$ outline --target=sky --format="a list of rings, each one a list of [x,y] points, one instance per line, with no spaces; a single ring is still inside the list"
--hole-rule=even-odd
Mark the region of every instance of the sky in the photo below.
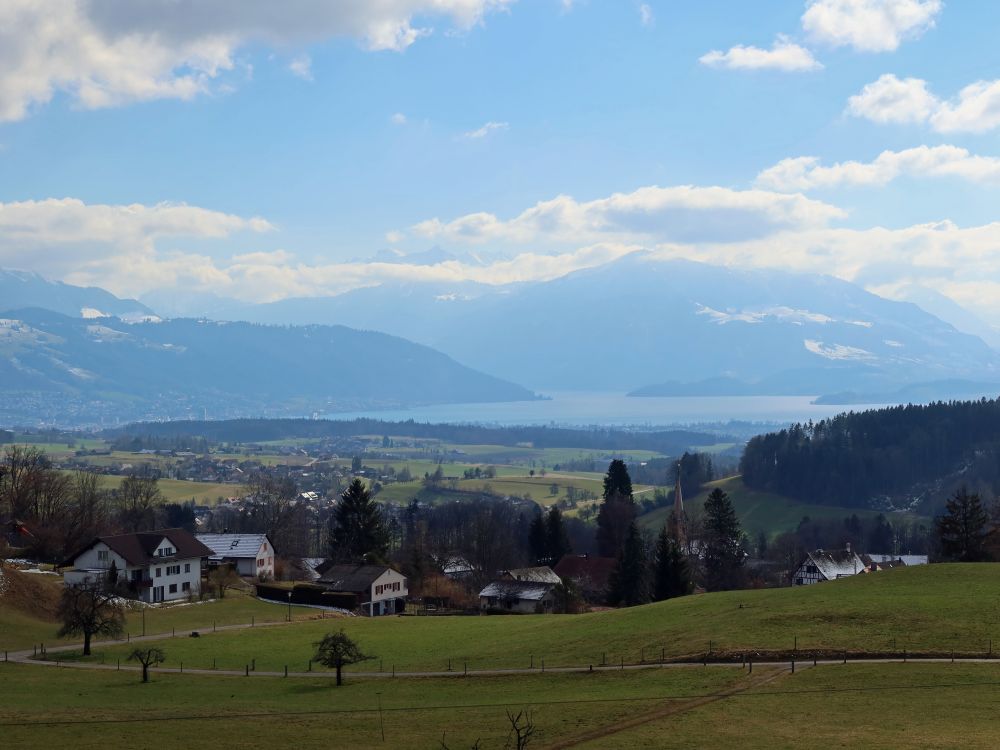
[[[431,0],[0,0],[0,265],[72,283],[102,286],[122,296],[201,293],[253,302],[330,294],[390,280],[477,281],[492,284],[547,279],[643,250],[661,257],[832,274],[898,299],[917,287],[933,289],[1000,325],[1000,45],[1000,2],[929,0]],[[455,257],[438,263],[384,262],[390,256],[422,253],[436,246]]]

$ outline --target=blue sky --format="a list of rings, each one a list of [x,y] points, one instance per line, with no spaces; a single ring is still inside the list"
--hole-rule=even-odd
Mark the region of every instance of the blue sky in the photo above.
[[[937,290],[1000,323],[1000,226],[994,226],[1000,179],[1000,48],[994,43],[1000,10],[996,3],[929,0],[706,0],[697,3],[618,0],[480,0],[290,1],[276,17],[263,1],[4,0],[0,10],[0,264],[78,283],[100,284],[126,296],[179,288],[255,301],[333,292],[390,278],[471,279],[491,283],[548,277],[640,249],[716,263],[786,267],[838,275],[899,298],[914,284]],[[434,268],[359,264],[384,248],[417,252],[440,244],[460,259]]]

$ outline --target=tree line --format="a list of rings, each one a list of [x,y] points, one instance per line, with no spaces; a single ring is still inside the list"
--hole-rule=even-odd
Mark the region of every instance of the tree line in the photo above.
[[[982,484],[994,494],[1000,487],[1000,400],[983,399],[978,401],[899,406],[856,413],[847,413],[814,423],[810,422],[752,438],[746,446],[740,465],[744,483],[749,487],[807,499],[813,502],[848,507],[870,507],[874,498],[908,499],[914,494],[961,470],[963,483]]]
[[[714,435],[688,430],[674,430],[645,432],[606,428],[580,429],[533,426],[491,427],[472,425],[432,424],[410,420],[395,422],[363,418],[352,420],[268,419],[241,419],[210,421],[197,420],[131,424],[122,430],[108,431],[109,438],[126,442],[135,436],[152,444],[159,438],[198,437],[213,443],[248,443],[293,438],[341,438],[362,435],[403,435],[416,438],[429,438],[458,444],[515,446],[529,444],[537,448],[557,447],[615,451],[644,450],[677,455],[691,445],[713,443],[723,439]]]

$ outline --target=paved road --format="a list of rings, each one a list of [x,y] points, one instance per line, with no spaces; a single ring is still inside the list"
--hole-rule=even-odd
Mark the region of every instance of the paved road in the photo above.
[[[467,670],[463,667],[451,670],[349,672],[350,677],[373,678],[494,676],[551,673],[608,672],[660,669],[725,668],[746,670],[748,665],[737,662],[674,661],[661,663],[654,662],[638,664],[596,665],[499,669],[483,669]],[[279,671],[157,667],[151,672],[225,676],[332,678],[336,674],[330,671]],[[10,662],[59,668],[140,671],[140,666],[34,659],[34,650],[21,650],[7,653],[6,660]],[[865,659],[851,659],[851,663],[881,664],[909,662],[934,663],[998,663],[998,659],[976,658],[927,658],[899,656],[895,658]],[[784,661],[756,661],[753,668],[784,672],[822,665],[842,664],[843,658],[831,659]],[[94,642],[95,647],[122,645],[190,636],[189,630],[175,636],[172,632]],[[290,623],[249,624],[251,623],[215,627],[215,632],[286,626]],[[80,649],[82,643],[46,648],[49,656]],[[196,629],[200,632],[211,633],[209,629]]]

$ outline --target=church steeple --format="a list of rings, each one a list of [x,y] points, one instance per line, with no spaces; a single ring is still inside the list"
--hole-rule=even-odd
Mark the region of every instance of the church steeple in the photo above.
[[[676,542],[679,546],[684,547],[686,543],[686,520],[684,510],[683,498],[681,482],[681,471],[682,467],[679,461],[677,467],[673,508],[668,521],[668,533]]]

